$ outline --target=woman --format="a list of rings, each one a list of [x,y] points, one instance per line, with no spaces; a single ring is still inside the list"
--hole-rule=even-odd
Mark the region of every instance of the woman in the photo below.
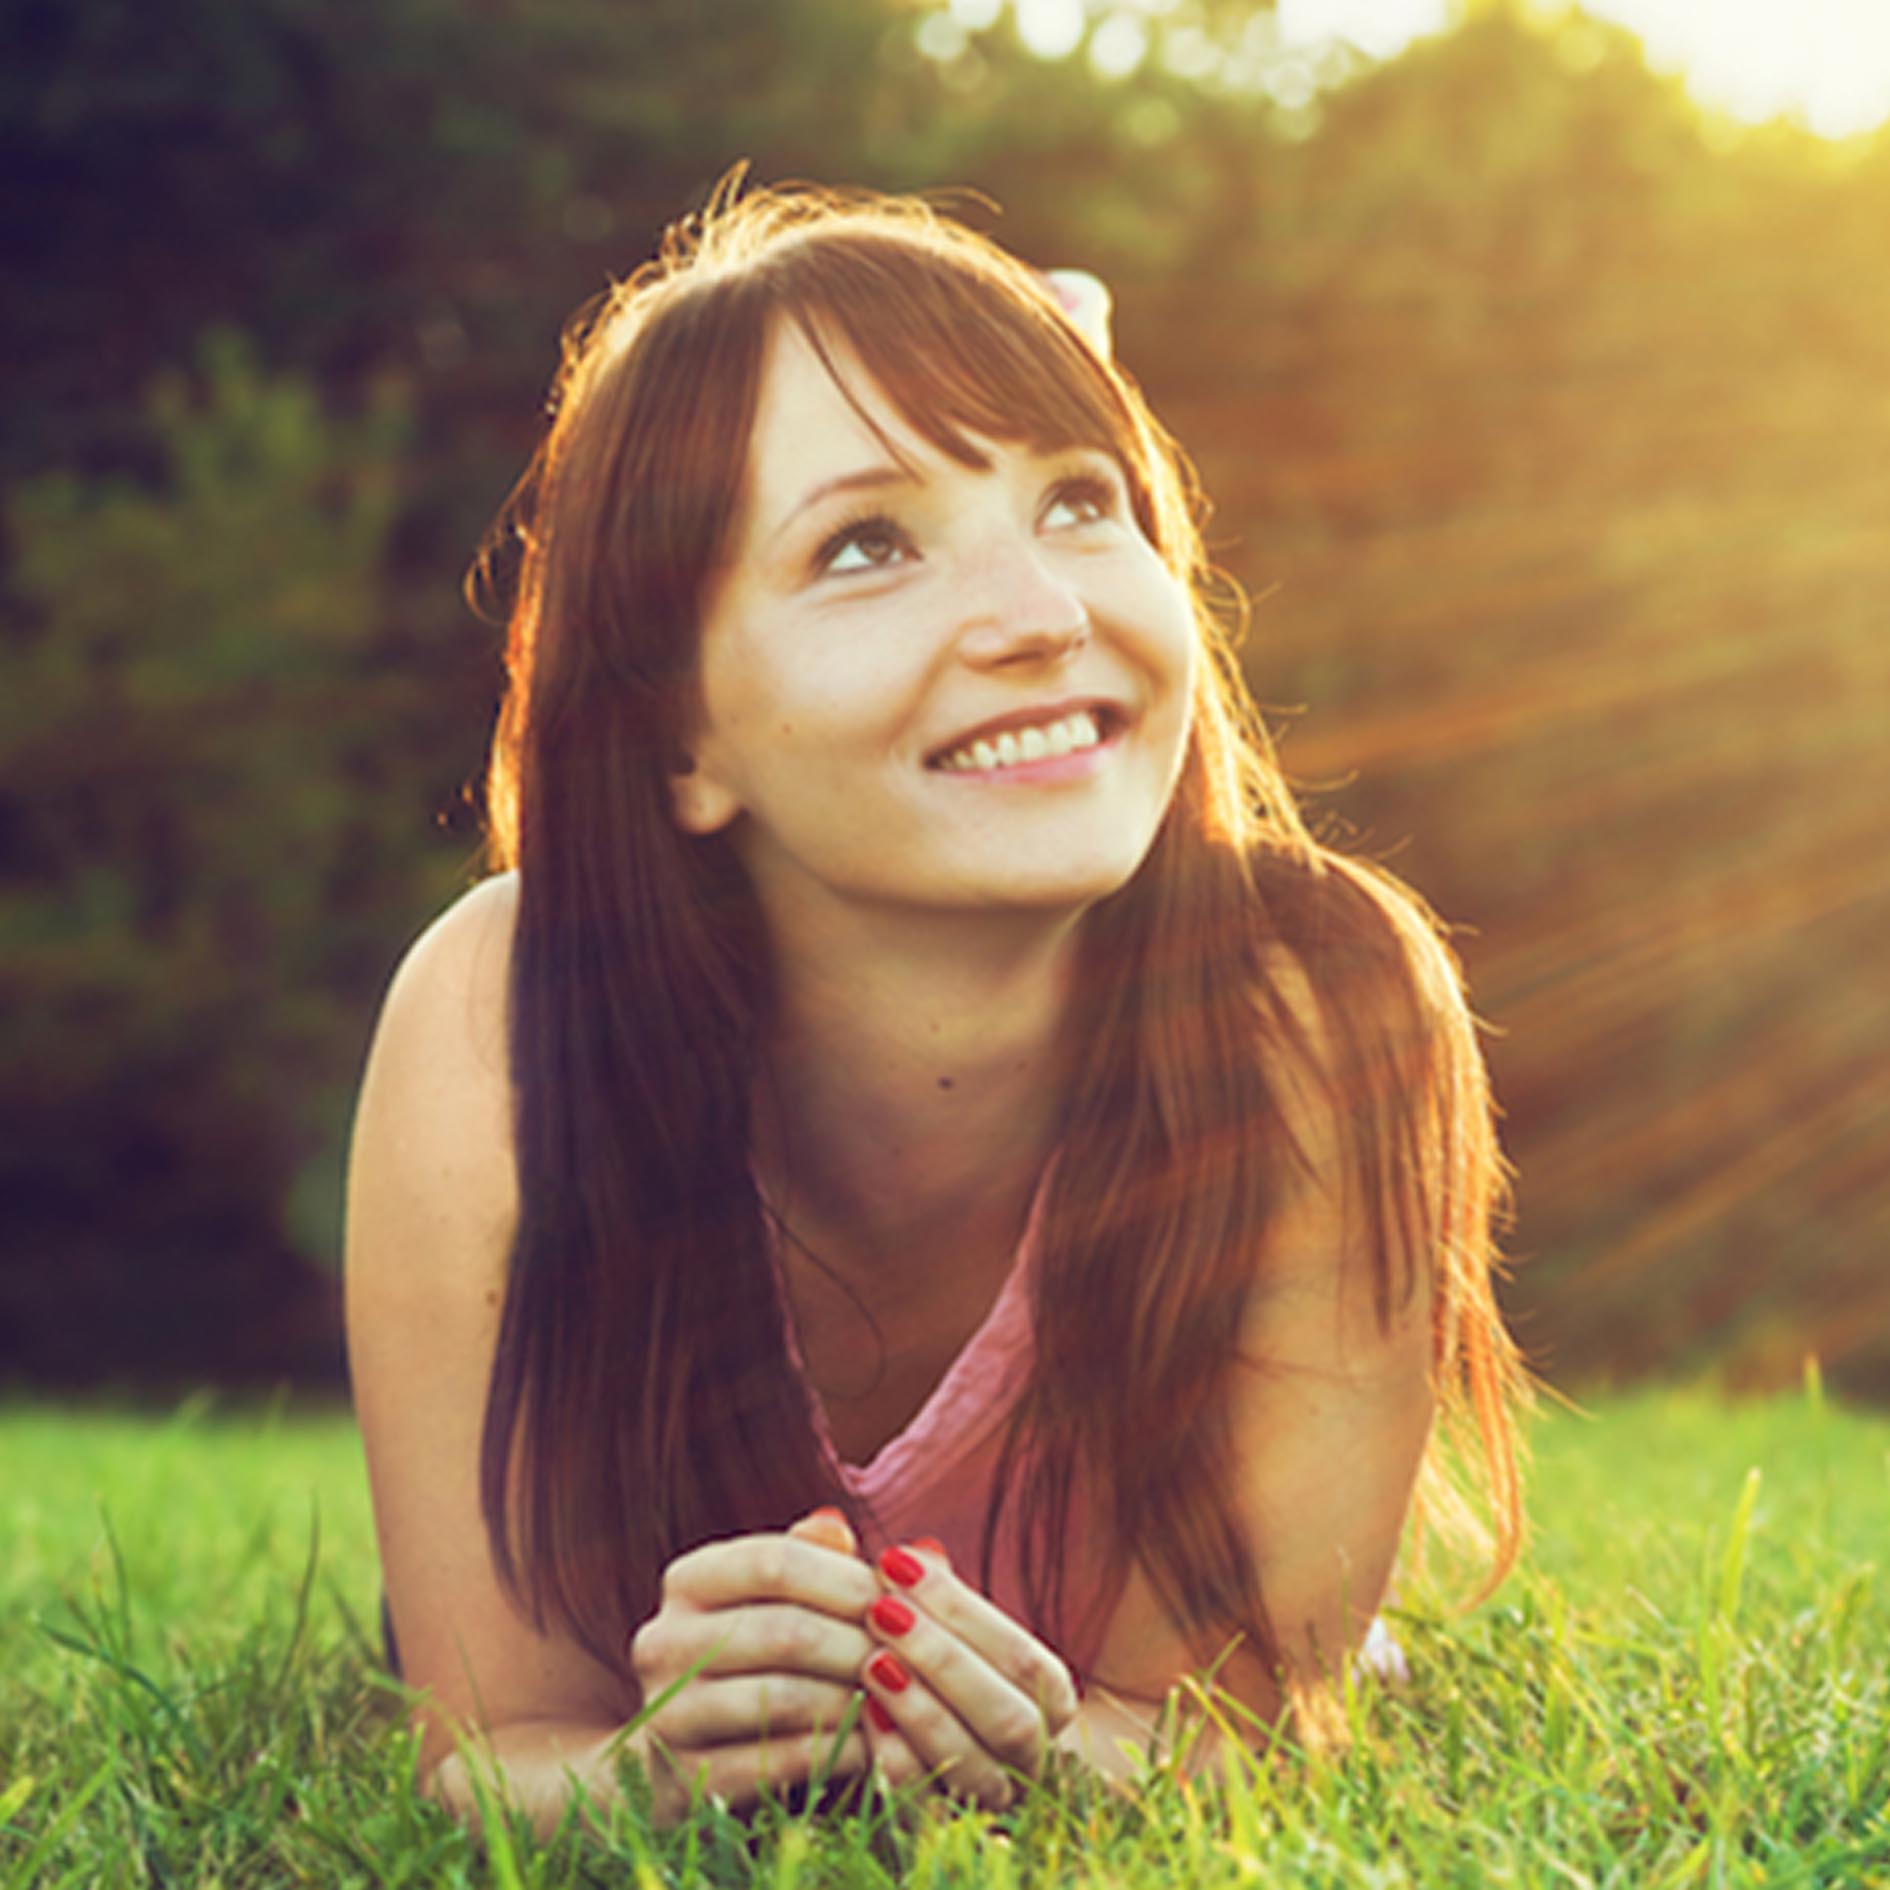
[[[470,1803],[469,1763],[496,1767],[535,1816],[554,1822],[576,1786],[607,1799],[626,1725],[665,1819],[703,1790],[737,1803],[817,1774],[922,1779],[1000,1807],[1057,1747],[1118,1773],[1172,1685],[1205,1668],[1259,1726],[1348,1655],[1380,1605],[1418,1488],[1463,1417],[1505,1565],[1519,1529],[1509,1413],[1520,1375],[1490,1294],[1490,1218],[1502,1182],[1484,1073],[1451,957],[1411,894],[1311,840],[1272,761],[1213,615],[1190,473],[1133,388],[1030,270],[913,203],[808,192],[721,198],[573,338],[551,431],[520,494],[509,690],[488,780],[495,868],[415,945],[391,987],[363,1087],[350,1181],[348,1331],[391,1613],[440,1796]]]

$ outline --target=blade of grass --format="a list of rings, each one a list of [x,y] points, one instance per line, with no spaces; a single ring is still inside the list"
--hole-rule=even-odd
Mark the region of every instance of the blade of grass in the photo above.
[[[1747,1471],[1735,1510],[1729,1537],[1721,1559],[1716,1597],[1716,1615],[1729,1629],[1735,1623],[1741,1596],[1749,1541],[1763,1474],[1756,1464]]]
[[[468,1742],[461,1741],[461,1751],[467,1762],[467,1775],[476,1803],[494,1880],[500,1890],[525,1890],[503,1804],[497,1796],[488,1790],[482,1771]]]
[[[0,1793],[0,1827],[10,1823],[31,1797],[36,1785],[36,1779],[29,1775],[19,1779],[3,1793]]]
[[[102,1790],[115,1770],[116,1759],[108,1759],[60,1809],[16,1868],[9,1874],[0,1890],[40,1890],[39,1868],[81,1814]]]
[[[110,1650],[42,1622],[40,1632],[57,1644],[102,1664],[128,1683],[148,1693],[164,1713],[176,1735],[200,1768],[207,1770],[210,1763],[208,1753],[180,1707],[160,1685],[146,1673]]]
[[[319,1557],[320,1537],[320,1508],[318,1495],[311,1495],[311,1524],[308,1557],[297,1592],[293,1624],[281,1663],[269,1688],[272,1697],[280,1693],[287,1678],[303,1639],[308,1619],[309,1605]]]

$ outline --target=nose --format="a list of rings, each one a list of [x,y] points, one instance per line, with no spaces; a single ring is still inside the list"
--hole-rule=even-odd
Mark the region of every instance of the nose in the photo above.
[[[981,669],[1054,662],[1083,647],[1091,636],[1088,607],[1078,589],[1053,567],[1033,542],[1006,534],[985,543],[960,576],[967,590],[958,644],[965,661]]]

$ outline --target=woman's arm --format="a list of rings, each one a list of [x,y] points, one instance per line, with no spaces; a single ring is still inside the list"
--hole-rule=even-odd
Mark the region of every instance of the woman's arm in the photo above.
[[[653,1709],[629,1727],[518,1719],[474,1734],[434,1770],[427,1789],[461,1817],[476,1813],[480,1789],[520,1806],[544,1834],[556,1828],[578,1792],[600,1808],[616,1796],[619,1757],[627,1753],[642,1765],[659,1825],[686,1815],[699,1796],[738,1806],[816,1778],[847,1779],[871,1762],[852,1678],[870,1647],[858,1618],[876,1595],[875,1583],[848,1545],[831,1542],[832,1527],[818,1511],[789,1530],[715,1541],[675,1559],[666,1571],[664,1601],[636,1635],[633,1656],[641,1689]],[[919,1763],[901,1739],[881,1740],[877,1756],[891,1776],[916,1777]]]
[[[825,1544],[818,1526],[712,1544],[670,1564],[661,1604],[626,1653],[633,1680],[602,1666],[565,1634],[536,1629],[501,1583],[490,1556],[478,1479],[484,1410],[518,1205],[504,1019],[517,884],[505,876],[468,894],[417,943],[394,979],[377,1032],[359,1104],[350,1169],[346,1286],[350,1368],[369,1469],[384,1576],[408,1683],[416,1688],[428,1789],[461,1816],[475,1813],[474,1772],[485,1774],[547,1830],[565,1814],[575,1777],[599,1804],[616,1795],[616,1753],[641,1694],[660,1701],[673,1681],[681,1686],[627,1742],[650,1773],[659,1819],[680,1814],[699,1785],[733,1803],[752,1798],[764,1778],[785,1787],[826,1764],[840,1777],[869,1763],[864,1736],[855,1731],[834,1758],[831,1733],[855,1696],[854,1674],[869,1647],[859,1620],[878,1588],[847,1542]]]
[[[619,1680],[569,1642],[538,1633],[504,1592],[491,1563],[479,1499],[478,1450],[517,1205],[504,1015],[517,882],[507,876],[486,882],[458,902],[411,949],[390,987],[369,1058],[355,1123],[349,1177],[345,1294],[351,1379],[365,1446],[383,1572],[407,1681],[426,1693],[417,1711],[427,1772],[449,1757],[458,1729],[559,1726],[599,1739],[623,1722],[631,1705]]]
[[[1230,1382],[1236,1519],[1243,1527],[1282,1664],[1296,1685],[1337,1675],[1367,1631],[1390,1580],[1436,1411],[1430,1254],[1415,1256],[1415,1289],[1380,1319],[1372,1240],[1397,1237],[1399,1215],[1365,1215],[1341,1054],[1301,967],[1281,949],[1271,971],[1334,1087],[1280,1077],[1278,1102],[1305,1161],[1275,1212]],[[1164,1710],[1179,1682],[1205,1672],[1234,1702],[1227,1716],[1235,1735],[1260,1744],[1284,1703],[1275,1676],[1251,1655],[1221,1661],[1227,1638],[1179,1630],[1144,1568],[1133,1570],[1106,1629],[1089,1693],[1078,1703],[1057,1660],[934,1557],[905,1554],[903,1573],[880,1568],[894,1612],[869,1611],[868,1627],[901,1669],[888,1686],[873,1657],[861,1678],[926,1766],[951,1765],[959,1785],[989,1804],[1009,1802],[1008,1778],[1035,1770],[1045,1740],[1115,1780],[1131,1779],[1174,1722]],[[1422,1036],[1438,1022],[1387,1001],[1380,1015],[1363,1014],[1356,998],[1350,1019],[1387,1069],[1425,1069]],[[1194,1771],[1215,1759],[1221,1735],[1197,1723],[1185,1735],[1186,1764]]]
[[[1278,1211],[1258,1290],[1249,1309],[1231,1388],[1238,1480],[1236,1503],[1280,1655],[1297,1683],[1335,1677],[1352,1656],[1383,1601],[1400,1545],[1435,1418],[1433,1307],[1428,1256],[1420,1256],[1416,1290],[1380,1324],[1369,1238],[1344,1110],[1314,1084],[1281,1080],[1279,1101],[1295,1139],[1310,1159]],[[1096,1665],[1105,1682],[1092,1690],[1060,1743],[1112,1776],[1131,1776],[1137,1763],[1119,1750],[1124,1739],[1143,1749],[1161,1718],[1158,1703],[1185,1677],[1212,1668],[1223,1648],[1178,1630],[1144,1570],[1136,1569],[1108,1626]],[[1326,1067],[1338,1069],[1333,1034],[1298,963],[1280,948],[1272,965],[1276,986]],[[1259,1723],[1274,1723],[1283,1704],[1278,1684],[1254,1660],[1236,1658],[1214,1678]],[[1388,1005],[1376,1024],[1389,1038],[1441,1026]],[[1211,1727],[1190,1750],[1192,1767],[1210,1759],[1216,1746]],[[1409,1041],[1386,1046],[1400,1061]],[[1387,1238],[1398,1219],[1384,1216]]]
[[[626,1741],[622,1728],[558,1722],[521,1722],[470,1738],[465,1749],[452,1752],[434,1768],[426,1780],[426,1793],[469,1825],[479,1819],[479,1790],[495,1802],[502,1798],[524,1810],[539,1835],[549,1837],[564,1819],[577,1791],[602,1810],[617,1796],[615,1753]]]

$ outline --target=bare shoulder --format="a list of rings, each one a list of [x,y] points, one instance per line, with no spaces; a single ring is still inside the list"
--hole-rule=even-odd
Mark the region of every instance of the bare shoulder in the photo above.
[[[438,1032],[447,1037],[464,1034],[467,1048],[487,1061],[495,1052],[503,1062],[506,1002],[518,905],[517,874],[507,873],[488,878],[469,890],[425,929],[403,957],[390,987],[381,1025],[399,1039]]]
[[[358,1103],[350,1158],[346,1267],[352,1348],[371,1338],[375,1314],[415,1297],[435,1298],[460,1280],[490,1288],[502,1267],[517,1209],[505,1017],[517,883],[507,876],[483,882],[458,900],[411,945],[392,979],[374,1035]]]
[[[1337,1195],[1342,1169],[1343,1141],[1329,1081],[1339,1062],[1332,1031],[1300,953],[1279,939],[1268,939],[1260,948],[1261,969],[1271,997],[1290,1019],[1300,1039],[1296,1044],[1277,1043],[1267,1066],[1268,1087],[1292,1141],[1306,1159],[1306,1178],[1316,1192]]]
[[[351,1316],[364,1296],[438,1291],[456,1271],[475,1270],[486,1284],[503,1259],[516,1209],[506,1011],[517,885],[510,874],[483,882],[458,900],[411,945],[392,979],[374,1035],[357,1108],[349,1175],[347,1266]]]
[[[1427,1304],[1434,1276],[1438,1173],[1455,1134],[1461,1060],[1475,1055],[1473,1031],[1453,956],[1423,904],[1368,870],[1346,863],[1331,868],[1325,885],[1308,890],[1284,936],[1267,938],[1257,952],[1270,1024],[1263,1034],[1267,1088],[1298,1161],[1289,1163],[1269,1278],[1277,1290],[1325,1299],[1340,1312],[1349,1354],[1369,1357],[1396,1327],[1415,1327]]]
[[[1278,995],[1293,1007],[1307,1029],[1323,1036],[1329,1049],[1339,1047],[1333,1032],[1395,1038],[1436,1029],[1463,1010],[1462,976],[1440,920],[1413,890],[1371,864],[1329,853],[1318,870],[1274,871],[1268,892],[1281,904],[1285,921],[1278,934],[1261,941],[1261,957]]]
[[[411,1150],[430,1143],[441,1158],[461,1150],[456,1166],[482,1165],[510,1146],[510,1093],[506,1022],[513,936],[518,898],[515,875],[482,881],[424,930],[405,955],[388,987],[363,1086],[361,1130],[400,1127],[400,1140]]]
[[[1292,1042],[1269,1065],[1268,1075],[1295,1131],[1340,1130],[1345,1120],[1388,1109],[1421,1108],[1442,1067],[1474,1047],[1474,1031],[1457,962],[1439,922],[1415,894],[1372,867],[1330,855],[1322,873],[1296,875],[1285,901],[1291,918],[1280,934],[1261,941],[1258,955],[1269,1004],[1290,1023]]]

